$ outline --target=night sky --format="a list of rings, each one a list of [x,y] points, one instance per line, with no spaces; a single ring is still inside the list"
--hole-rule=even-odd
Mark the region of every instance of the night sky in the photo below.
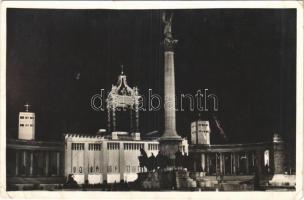
[[[36,138],[42,140],[60,140],[62,133],[73,132],[94,135],[99,128],[107,128],[106,112],[92,110],[90,106],[90,98],[102,89],[110,90],[112,84],[116,84],[122,63],[130,86],[138,86],[141,94],[147,95],[149,88],[163,97],[163,59],[161,11],[157,10],[130,11],[116,10],[50,10],[8,9],[7,18],[7,137],[17,138],[18,112],[23,110],[25,102],[30,102],[32,111],[36,112]],[[208,10],[174,10],[173,35],[179,41],[175,49],[176,92],[178,97],[181,93],[194,93],[199,89],[207,89],[219,97],[219,111],[215,113],[221,123],[229,142],[251,142],[269,140],[275,130],[284,136],[286,140],[295,142],[296,105],[296,9],[262,9],[258,10],[248,9],[210,9]],[[156,130],[163,132],[163,112],[140,112],[140,131],[144,133]],[[190,122],[197,118],[198,113],[187,110],[177,112],[177,132],[183,136],[190,136]],[[212,137],[217,139],[219,132],[212,120],[210,112],[202,112],[203,117],[211,119]]]

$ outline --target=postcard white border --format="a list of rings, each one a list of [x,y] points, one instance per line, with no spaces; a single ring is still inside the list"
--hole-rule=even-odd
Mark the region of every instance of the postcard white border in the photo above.
[[[0,198],[4,198],[25,199],[30,198],[35,199],[39,198],[52,199],[56,199],[60,198],[67,199],[209,199],[245,199],[249,200],[264,199],[303,199],[303,179],[303,121],[303,2],[297,1],[194,1],[168,1],[164,2],[158,1],[147,1],[143,2],[137,1],[133,2],[129,1],[106,1],[106,2],[92,1],[7,1],[1,2],[0,31],[0,120]],[[6,168],[5,170],[6,156],[6,66],[6,8],[19,8],[58,9],[201,9],[224,8],[297,8],[297,91],[296,103],[297,101],[296,116],[297,121],[296,130],[296,192],[260,192],[256,191],[252,192],[87,192],[76,192],[54,191],[50,192],[44,191],[26,191],[6,192]]]

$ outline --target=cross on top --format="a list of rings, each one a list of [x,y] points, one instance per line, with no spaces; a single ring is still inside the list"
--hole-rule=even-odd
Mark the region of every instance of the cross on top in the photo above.
[[[28,112],[29,110],[30,105],[27,103],[23,106],[25,106],[25,111]]]

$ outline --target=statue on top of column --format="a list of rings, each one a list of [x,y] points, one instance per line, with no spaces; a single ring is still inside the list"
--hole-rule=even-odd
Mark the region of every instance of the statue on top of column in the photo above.
[[[178,40],[173,39],[172,32],[172,23],[173,13],[172,11],[168,19],[167,15],[166,17],[166,12],[163,12],[162,17],[162,21],[164,24],[164,34],[165,38],[164,39],[164,44],[165,50],[172,51],[174,46],[178,41]]]
[[[168,20],[167,18],[166,20],[167,16],[166,18],[166,13],[164,12],[163,11],[162,20],[165,25],[164,30],[164,34],[166,38],[172,38],[172,27],[171,29],[173,14],[172,12]]]

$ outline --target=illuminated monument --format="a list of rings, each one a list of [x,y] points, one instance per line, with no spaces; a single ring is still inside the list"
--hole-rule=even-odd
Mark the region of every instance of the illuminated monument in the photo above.
[[[164,100],[165,100],[164,104],[164,108],[165,118],[164,116],[165,124],[165,128],[164,133],[160,139],[160,152],[164,155],[168,156],[171,159],[175,159],[175,154],[179,149],[181,145],[182,138],[177,134],[176,127],[176,121],[175,98],[175,84],[174,61],[174,47],[177,42],[173,37],[171,27],[173,14],[168,18],[164,12],[162,18],[164,25],[164,39],[163,43],[164,47]]]

